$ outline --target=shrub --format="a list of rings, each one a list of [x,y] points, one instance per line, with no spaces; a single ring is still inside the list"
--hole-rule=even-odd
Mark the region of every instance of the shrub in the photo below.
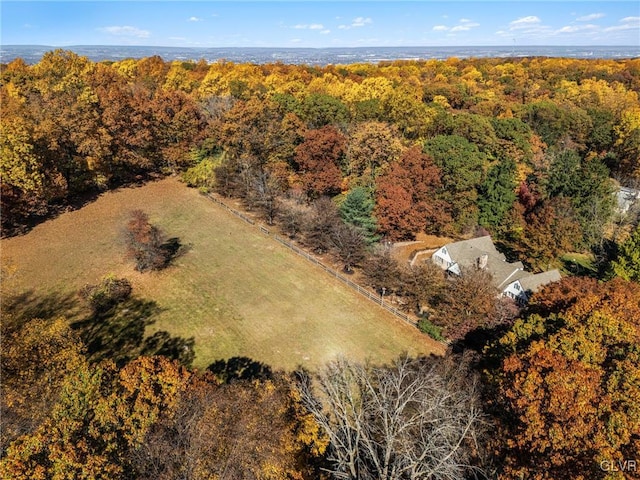
[[[444,336],[443,338],[442,332],[443,328],[433,324],[428,318],[422,317],[418,322],[418,327],[420,331],[428,335],[432,338],[437,341],[444,341]]]
[[[85,285],[80,291],[80,296],[89,302],[94,311],[103,311],[107,310],[115,305],[124,301],[131,295],[132,289],[131,283],[126,278],[117,278],[112,273],[102,278],[99,284],[95,285]]]
[[[127,248],[127,257],[133,259],[136,264],[136,270],[143,272],[150,270],[157,270],[165,267],[170,258],[170,253],[165,244],[165,235],[156,227],[150,223],[147,214],[138,209],[132,212],[130,220],[127,224],[125,233]]]

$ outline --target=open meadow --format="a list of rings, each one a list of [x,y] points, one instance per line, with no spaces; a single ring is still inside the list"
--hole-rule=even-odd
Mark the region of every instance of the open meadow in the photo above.
[[[313,369],[340,354],[361,360],[386,361],[404,352],[415,354],[443,353],[442,346],[346,287],[316,266],[303,259],[174,178],[169,178],[140,187],[126,188],[104,194],[94,202],[39,225],[26,235],[2,240],[2,262],[11,274],[3,281],[3,300],[22,293],[26,302],[61,302],[60,306],[48,305],[49,310],[76,322],[87,316],[87,309],[76,294],[83,285],[96,282],[109,273],[131,280],[134,297],[153,304],[152,315],[145,320],[144,335],[164,330],[172,336],[195,340],[195,366],[202,368],[219,359],[244,356],[278,368],[293,369],[300,365]],[[122,233],[130,212],[140,208],[170,237],[178,237],[186,249],[166,270],[150,273],[135,272],[133,263],[125,259],[125,248]]]

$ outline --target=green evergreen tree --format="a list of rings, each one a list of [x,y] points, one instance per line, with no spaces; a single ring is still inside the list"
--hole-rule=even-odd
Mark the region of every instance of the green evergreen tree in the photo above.
[[[506,214],[512,207],[516,199],[515,189],[516,185],[515,180],[516,165],[512,159],[505,159],[494,166],[489,170],[485,179],[479,188],[479,196],[478,203],[479,211],[479,224],[486,227],[498,227],[501,223]]]
[[[483,171],[486,161],[486,155],[479,150],[477,146],[459,135],[439,135],[426,141],[424,145],[423,151],[432,157],[434,162],[441,170],[442,187],[438,197],[449,205],[456,229],[461,232],[476,226],[478,219],[478,213],[477,202],[478,194],[477,190],[483,179]]]
[[[346,196],[339,208],[340,217],[343,221],[356,227],[361,230],[367,244],[372,244],[378,241],[379,237],[376,233],[377,227],[377,223],[373,213],[375,203],[367,189],[363,187],[354,187]]]

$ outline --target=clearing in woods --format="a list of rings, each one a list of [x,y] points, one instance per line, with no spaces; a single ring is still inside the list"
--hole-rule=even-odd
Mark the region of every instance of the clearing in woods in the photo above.
[[[39,225],[26,235],[2,240],[2,265],[11,265],[14,272],[3,284],[4,294],[30,291],[33,298],[45,298],[49,295],[74,295],[84,284],[97,282],[109,272],[132,281],[134,296],[156,302],[159,308],[144,332],[147,336],[161,330],[183,338],[195,338],[195,367],[204,368],[217,359],[245,356],[278,368],[293,369],[301,365],[312,369],[341,354],[358,360],[386,361],[404,352],[411,354],[443,353],[443,347],[404,322],[352,291],[317,267],[287,249],[172,177],[140,187],[106,192],[96,201],[78,210],[69,212]],[[177,237],[189,250],[162,272],[139,273],[125,260],[122,230],[133,209],[141,209],[170,237]],[[83,311],[77,306],[61,312],[71,320],[81,318]]]

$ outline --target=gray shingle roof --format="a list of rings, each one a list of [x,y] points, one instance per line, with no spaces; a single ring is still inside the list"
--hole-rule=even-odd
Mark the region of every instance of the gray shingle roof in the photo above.
[[[535,292],[540,286],[560,279],[560,273],[556,270],[540,273],[535,275],[524,270],[524,265],[520,262],[508,263],[504,255],[498,252],[490,236],[485,236],[452,243],[445,246],[452,260],[460,267],[466,268],[478,266],[479,259],[486,254],[486,269],[492,276],[492,283],[499,291],[503,291],[508,285],[518,280],[526,291]]]
[[[520,283],[525,291],[530,292],[535,292],[542,286],[552,282],[559,281],[561,278],[560,272],[556,269],[536,274],[530,274],[530,276],[523,278]]]

